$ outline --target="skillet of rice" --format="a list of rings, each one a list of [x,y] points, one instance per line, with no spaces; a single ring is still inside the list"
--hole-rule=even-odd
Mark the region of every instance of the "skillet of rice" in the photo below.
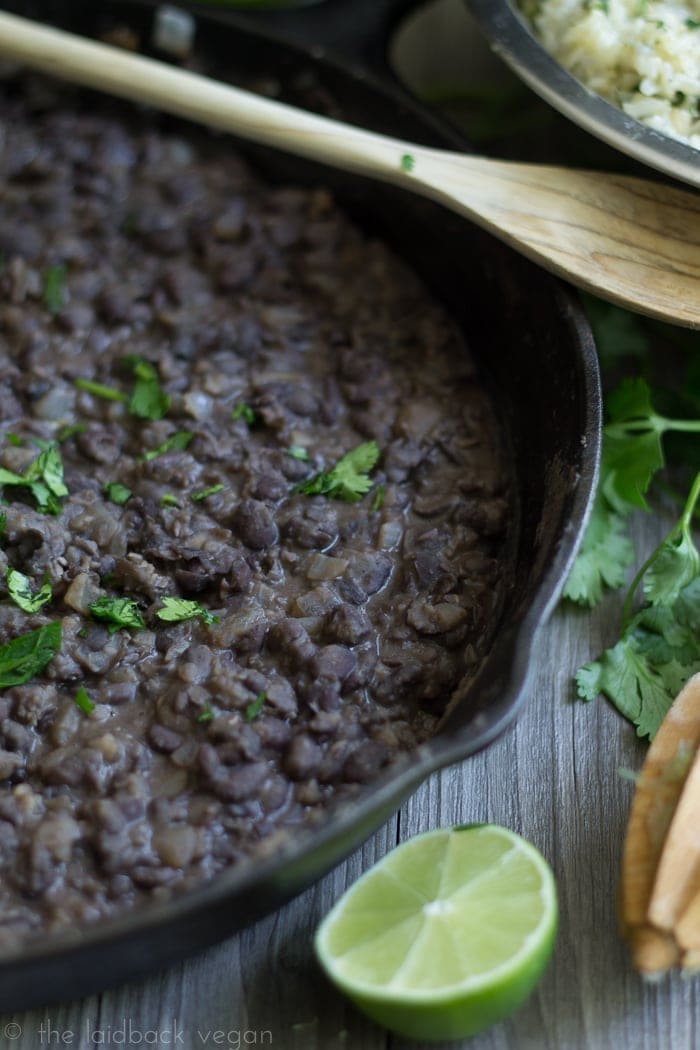
[[[618,106],[628,115],[658,131],[700,149],[700,0],[541,0],[523,0],[522,6],[546,49],[586,86]]]

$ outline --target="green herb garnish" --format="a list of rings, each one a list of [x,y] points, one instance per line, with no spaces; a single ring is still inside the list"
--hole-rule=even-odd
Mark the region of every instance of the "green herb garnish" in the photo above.
[[[71,424],[63,427],[58,431],[57,440],[62,443],[77,435],[85,432],[87,428],[87,424]]]
[[[375,512],[379,510],[383,504],[385,496],[385,486],[381,484],[376,487],[376,488],[373,500],[370,508],[371,512]]]
[[[223,490],[225,486],[221,483],[219,483],[191,494],[190,499],[195,502],[199,502]]]
[[[7,523],[7,516],[6,512],[0,512],[0,542],[4,539]]]
[[[636,725],[638,735],[653,737],[674,699],[688,678],[700,670],[700,640],[697,629],[700,618],[700,579],[696,578],[681,594],[672,606],[647,605],[631,619],[616,645],[608,649],[596,660],[580,668],[576,676],[578,694],[581,699],[591,700],[603,692],[621,713]]]
[[[90,698],[84,687],[80,687],[73,698],[76,705],[84,714],[89,714],[95,710],[96,705]]]
[[[379,459],[379,450],[375,440],[364,443],[342,457],[330,471],[322,471],[294,487],[294,491],[310,495],[320,494],[350,502],[357,501],[370,490],[372,483],[369,474]]]
[[[135,384],[129,402],[129,411],[134,415],[140,418],[152,420],[158,420],[163,418],[171,405],[171,397],[162,390],[156,370],[149,362],[135,355],[131,355],[124,359],[124,363],[132,369],[135,380]]]
[[[109,624],[108,630],[111,635],[121,628],[130,628],[141,629],[145,627],[143,615],[136,602],[131,599],[112,596],[103,596],[89,606],[89,611],[94,619]]]
[[[0,688],[24,684],[44,669],[61,646],[62,626],[60,619],[14,639],[0,647]]]
[[[69,494],[63,479],[63,466],[59,449],[51,442],[27,468],[21,476],[0,467],[0,486],[9,486],[29,489],[36,502],[38,510],[42,513],[58,515],[61,509],[59,500]]]
[[[409,153],[404,153],[400,159],[400,167],[402,171],[409,173],[413,171],[415,167],[415,159],[413,155]]]
[[[50,583],[47,579],[35,594],[31,591],[31,583],[28,577],[9,566],[6,573],[6,582],[9,596],[19,608],[28,613],[35,613],[52,598],[52,588]]]
[[[580,552],[564,590],[564,596],[581,604],[593,606],[600,600],[606,587],[620,587],[625,581],[625,569],[633,561],[633,548],[626,534],[626,521],[633,511],[638,509],[649,510],[646,495],[652,480],[665,463],[662,441],[664,435],[671,432],[700,432],[700,420],[681,420],[666,418],[654,410],[648,385],[642,378],[627,379],[609,396],[607,404],[609,420],[604,430],[600,480],[593,514]]]
[[[178,507],[179,505],[177,498],[173,495],[169,493],[164,493],[160,498],[160,505],[163,507]]]
[[[132,497],[132,490],[118,482],[110,481],[105,484],[103,490],[108,500],[117,505],[123,505]]]
[[[16,434],[12,432],[7,432],[6,437],[9,444],[13,446],[18,447],[23,445],[23,439]]]
[[[254,700],[245,708],[245,717],[248,722],[253,721],[260,713],[267,698],[267,694],[266,691],[260,691]]]
[[[197,601],[173,597],[162,597],[162,606],[156,613],[157,618],[165,622],[180,622],[195,618],[200,618],[204,624],[209,625],[219,622],[219,618],[213,615]]]
[[[203,706],[201,713],[196,718],[196,722],[200,724],[206,724],[212,721],[214,716],[213,711],[209,703],[207,701]]]
[[[65,273],[65,267],[61,264],[50,267],[46,272],[44,281],[43,298],[43,302],[50,313],[55,314],[61,311],[66,302]]]
[[[80,377],[74,380],[74,385],[81,390],[103,399],[115,402],[127,402],[128,398],[126,394],[114,388],[86,378]]]
[[[250,427],[256,422],[256,414],[251,406],[244,402],[239,402],[233,409],[231,413],[231,419],[235,421],[242,418]]]
[[[186,431],[178,431],[160,445],[153,449],[146,451],[140,458],[141,461],[150,461],[170,451],[186,449],[193,437],[193,433]]]
[[[290,446],[286,451],[290,457],[301,461],[308,462],[310,459],[307,449],[301,446]]]

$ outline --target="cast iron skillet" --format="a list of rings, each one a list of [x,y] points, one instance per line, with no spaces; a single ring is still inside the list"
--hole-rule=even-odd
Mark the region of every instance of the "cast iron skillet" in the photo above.
[[[399,191],[258,149],[250,154],[270,177],[329,184],[354,217],[388,240],[418,270],[460,325],[495,401],[511,448],[520,510],[512,585],[492,651],[472,689],[448,715],[438,734],[318,829],[305,832],[283,852],[265,861],[242,865],[172,902],[134,911],[118,919],[31,943],[20,955],[0,960],[0,1010],[18,1010],[83,995],[174,961],[223,938],[285,902],[330,869],[377,829],[431,771],[470,755],[493,740],[513,718],[527,691],[528,671],[542,627],[555,604],[582,532],[596,477],[601,411],[596,357],[590,331],[570,290],[478,229],[436,205]],[[278,80],[283,98],[298,102],[301,86],[313,81],[315,94],[331,95],[345,119],[430,145],[463,146],[453,133],[443,129],[395,89],[384,89],[346,66],[314,58],[311,53],[215,19],[198,23],[198,49],[239,78],[264,73]],[[13,4],[14,9],[87,33],[97,33],[111,18],[131,23],[148,42],[152,10],[145,3],[42,2]],[[375,19],[408,6],[407,0],[369,0],[373,41],[381,27]],[[363,5],[350,1],[355,25]]]

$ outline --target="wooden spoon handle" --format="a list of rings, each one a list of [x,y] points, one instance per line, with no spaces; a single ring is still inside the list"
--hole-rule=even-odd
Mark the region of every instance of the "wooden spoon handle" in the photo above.
[[[348,125],[237,89],[194,73],[0,12],[0,54],[59,77],[142,103],[239,136],[346,170],[400,185],[437,201],[475,221],[545,267],[602,296],[660,318],[700,328],[700,196],[647,181],[597,173],[507,163],[464,154],[430,149]]]
[[[0,54],[61,79],[154,107],[210,127],[240,135],[246,139],[297,154],[341,168],[381,178],[392,172],[400,181],[410,178],[401,168],[401,157],[408,152],[415,154],[419,147],[286,105],[156,60],[0,11]]]

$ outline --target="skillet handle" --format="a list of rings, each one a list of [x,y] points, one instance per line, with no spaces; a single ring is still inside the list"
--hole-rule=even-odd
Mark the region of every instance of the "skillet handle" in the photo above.
[[[391,37],[401,21],[425,0],[324,0],[320,2],[291,10],[271,9],[257,12],[231,9],[224,10],[218,5],[197,4],[195,10],[202,13],[216,13],[217,18],[248,28],[252,27],[307,49],[320,49],[331,58],[395,87],[398,81],[388,60],[388,50]]]

